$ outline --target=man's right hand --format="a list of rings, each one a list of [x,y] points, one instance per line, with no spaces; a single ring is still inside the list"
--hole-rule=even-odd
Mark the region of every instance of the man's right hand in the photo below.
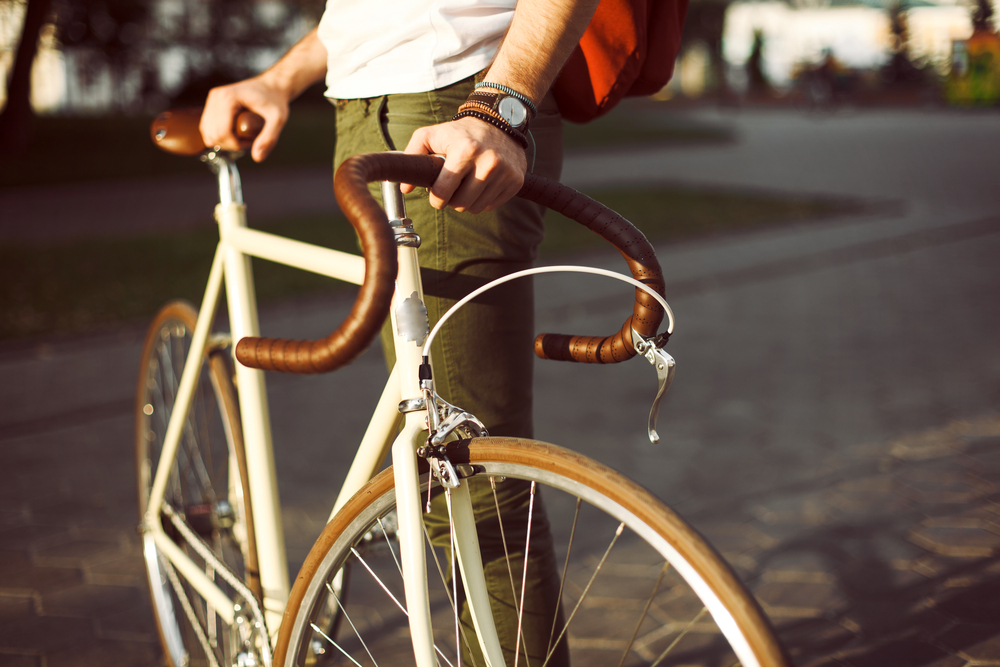
[[[255,162],[262,162],[273,149],[287,120],[289,112],[289,99],[282,91],[268,84],[261,75],[240,82],[212,89],[209,93],[199,127],[206,146],[218,146],[227,150],[244,150],[249,146],[247,141],[238,139],[233,132],[235,117],[244,110],[249,110],[261,116],[265,122],[263,129],[251,145],[251,156]]]
[[[290,102],[312,84],[321,80],[325,74],[327,53],[314,28],[276,63],[263,73],[250,79],[210,90],[200,124],[200,131],[207,146],[219,146],[228,150],[242,150],[247,148],[246,142],[242,142],[233,135],[233,126],[236,116],[245,109],[260,115],[265,121],[262,131],[252,143],[251,156],[255,162],[262,162],[273,149],[288,118]]]

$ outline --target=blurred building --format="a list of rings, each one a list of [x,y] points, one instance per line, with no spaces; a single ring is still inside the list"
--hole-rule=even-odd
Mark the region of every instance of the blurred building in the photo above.
[[[795,7],[783,2],[741,2],[732,3],[727,13],[724,37],[724,56],[734,66],[731,84],[739,88],[742,83],[739,73],[750,54],[755,30],[762,31],[767,42],[763,60],[765,72],[772,83],[780,88],[790,86],[797,68],[809,64],[819,64],[829,53],[845,67],[860,70],[876,70],[888,62],[892,47],[889,15],[885,7],[866,5],[840,5]],[[973,32],[968,6],[952,4],[932,4],[923,0],[920,6],[912,5],[906,10],[909,33],[909,55],[916,61],[927,62],[944,74],[949,66],[952,40],[966,38]]]
[[[721,54],[714,56],[712,39],[688,38],[670,90],[693,98],[709,92],[745,93],[748,87],[747,64],[753,50],[756,33],[760,33],[763,45],[759,64],[770,83],[778,91],[790,89],[803,68],[819,66],[829,58],[845,69],[861,72],[876,72],[888,63],[894,52],[889,13],[893,0],[740,0],[730,3],[720,0],[691,0],[696,17],[698,6],[724,7],[724,20],[721,29]],[[941,76],[950,71],[953,41],[967,39],[972,33],[971,6],[964,0],[904,0],[902,4],[908,30],[907,56],[920,66],[929,65]],[[725,64],[724,82],[714,61],[720,58]]]
[[[145,104],[156,108],[195,78],[213,70],[209,58],[234,58],[244,63],[248,74],[265,68],[311,27],[314,17],[301,10],[303,3],[269,0],[148,0],[150,26],[143,34],[144,43],[121,72],[82,48],[66,48],[51,24],[42,31],[32,76],[32,105],[40,112],[100,112],[115,108],[133,108],[150,95],[161,97]],[[747,66],[758,34],[759,67],[771,86],[779,92],[791,88],[802,70],[832,61],[848,71],[875,72],[890,60],[893,46],[886,0],[692,0],[682,53],[669,91],[695,98],[707,92],[748,92]],[[971,10],[965,0],[904,0],[908,33],[907,56],[920,65],[929,64],[942,76],[951,70],[954,43],[972,36]],[[0,78],[7,80],[19,36],[24,3],[18,0],[0,0]],[[277,31],[266,45],[244,44],[235,56],[209,48],[231,35],[247,31],[249,23]],[[242,8],[243,17],[227,16],[223,27],[213,25],[212,11],[228,1]],[[0,108],[6,91],[0,85]]]

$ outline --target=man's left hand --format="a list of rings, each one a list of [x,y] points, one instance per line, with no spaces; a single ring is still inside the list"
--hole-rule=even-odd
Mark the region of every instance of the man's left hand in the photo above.
[[[495,209],[516,195],[522,186],[527,168],[526,152],[510,137],[501,130],[475,118],[462,118],[458,120],[419,129],[413,134],[404,152],[411,154],[436,154],[445,156],[445,163],[438,177],[429,190],[429,201],[434,208],[441,209],[448,205],[460,212],[479,213]],[[405,194],[414,189],[412,185],[403,185],[402,189]]]

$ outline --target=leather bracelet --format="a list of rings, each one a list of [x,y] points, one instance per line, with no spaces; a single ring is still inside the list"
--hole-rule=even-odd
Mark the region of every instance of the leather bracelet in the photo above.
[[[526,96],[504,85],[484,81],[475,84],[474,89],[486,87],[492,88],[500,91],[521,101],[531,110],[534,115],[538,113],[537,108],[533,102]]]
[[[459,107],[458,111],[463,111],[471,108],[482,112],[492,116],[505,123],[507,122],[488,104],[470,99],[465,102]]]
[[[453,118],[452,121],[467,117],[472,117],[488,123],[499,129],[516,141],[521,148],[526,150],[528,146],[528,142],[526,137],[514,129],[507,123],[501,119],[475,109],[460,110]]]

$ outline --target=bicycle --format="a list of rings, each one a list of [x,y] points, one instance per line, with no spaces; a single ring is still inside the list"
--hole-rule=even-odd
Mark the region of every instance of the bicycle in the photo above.
[[[138,490],[145,563],[160,640],[171,665],[372,664],[410,654],[420,667],[461,664],[472,655],[477,664],[547,667],[566,649],[572,664],[708,664],[787,665],[787,658],[763,612],[727,564],[696,531],[651,494],[605,465],[551,444],[490,436],[474,416],[441,400],[434,391],[430,342],[454,311],[479,294],[519,275],[565,270],[605,274],[636,287],[634,310],[619,332],[607,338],[539,335],[535,352],[544,358],[613,362],[641,354],[655,366],[660,383],[647,426],[653,442],[659,404],[673,377],[674,361],[662,350],[674,322],[664,296],[662,274],[646,237],[612,210],[564,186],[528,176],[522,194],[590,227],[616,246],[628,261],[633,277],[585,267],[538,267],[492,282],[460,301],[431,330],[423,304],[416,250],[420,239],[406,218],[398,182],[429,186],[443,163],[438,158],[391,153],[354,156],[337,171],[334,187],[342,209],[360,236],[364,258],[247,228],[236,155],[205,147],[197,130],[198,110],[161,113],[152,126],[153,141],[167,152],[200,156],[217,174],[221,201],[215,209],[221,235],[200,309],[173,301],[155,317],[143,349],[136,401]],[[392,321],[397,359],[326,525],[291,587],[285,559],[263,371],[325,372],[347,364],[372,342],[388,314]],[[249,259],[252,255],[361,285],[357,301],[345,322],[325,340],[299,341],[260,338]],[[505,553],[503,577],[491,581],[509,591],[517,619],[516,637],[499,639],[480,550],[468,486],[488,484],[494,499],[509,479],[524,480],[529,492],[527,526],[506,526],[497,501],[497,527]],[[540,533],[535,505],[544,501],[549,510],[551,535],[559,540],[559,601],[551,619],[539,620],[523,607],[528,572],[517,570]],[[449,507],[443,547],[433,545],[421,509],[433,499]],[[211,332],[224,283],[232,335]],[[547,654],[530,659],[523,648],[530,633],[541,633]],[[253,137],[260,125],[246,112],[236,123],[241,136]],[[368,192],[368,181],[382,181],[383,211]],[[669,323],[665,334],[656,334],[664,314]],[[393,466],[379,472],[387,452]]]

